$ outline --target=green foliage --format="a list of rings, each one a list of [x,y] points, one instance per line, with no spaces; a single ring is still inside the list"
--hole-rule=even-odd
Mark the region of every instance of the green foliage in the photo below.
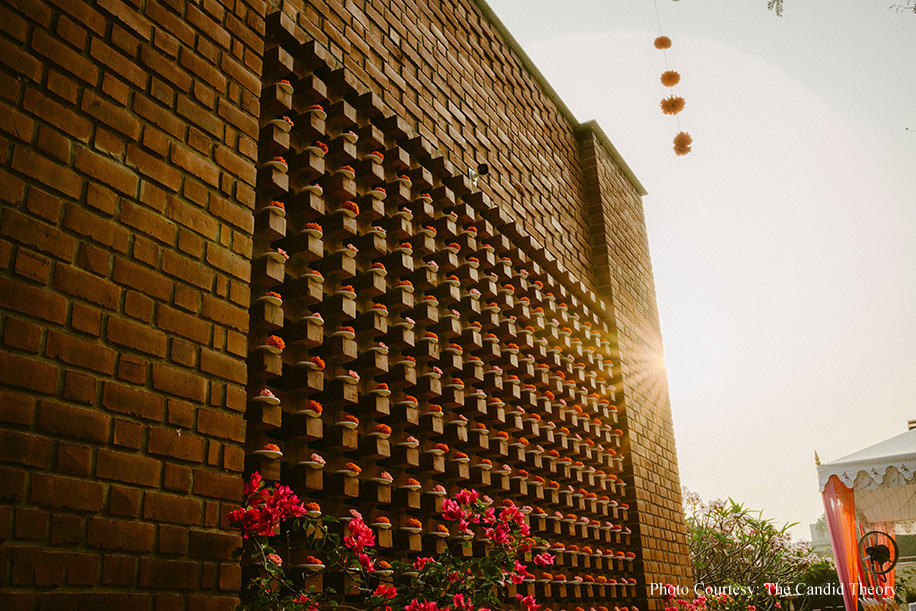
[[[814,554],[807,542],[792,542],[788,531],[794,524],[777,527],[773,521],[762,517],[762,512],[749,509],[731,499],[704,503],[699,496],[685,489],[684,494],[688,533],[688,542],[696,583],[715,588],[736,588],[738,593],[734,598],[741,604],[754,606],[758,609],[774,609],[776,600],[772,595],[772,586],[766,584],[776,584],[780,591],[791,589],[798,583],[804,583],[813,566],[825,571],[823,561]]]

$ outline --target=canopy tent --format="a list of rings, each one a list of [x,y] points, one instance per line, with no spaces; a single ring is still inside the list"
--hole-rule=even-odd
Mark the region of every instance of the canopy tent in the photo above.
[[[826,464],[817,466],[820,489],[823,499],[827,524],[847,611],[856,611],[859,594],[863,592],[861,586],[893,586],[893,572],[888,574],[883,583],[877,583],[861,569],[857,544],[860,536],[867,531],[879,530],[892,536],[905,533],[916,533],[916,440],[916,427],[907,432]],[[863,602],[880,598],[865,592]]]

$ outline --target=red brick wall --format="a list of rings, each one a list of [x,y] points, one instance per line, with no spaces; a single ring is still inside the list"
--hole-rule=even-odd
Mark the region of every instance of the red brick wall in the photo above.
[[[629,434],[624,449],[632,460],[625,464],[630,497],[636,512],[634,529],[643,552],[644,583],[677,583],[689,586],[691,575],[671,413],[652,270],[641,198],[609,154],[606,135],[596,126],[591,124],[579,129],[588,204],[594,220],[592,232],[596,278],[599,293],[606,295],[612,317],[614,361],[614,383],[618,406],[627,419]],[[659,598],[651,601],[659,609]]]
[[[221,2],[30,0],[4,2],[0,14],[0,367],[0,608],[25,609],[45,607],[93,609],[232,609],[241,579],[237,564],[226,561],[238,538],[219,528],[224,505],[240,496],[249,266],[263,24],[263,1]]]
[[[266,7],[260,0],[181,2],[177,0],[12,0],[0,5],[0,552],[0,607],[33,609],[42,590],[50,604],[85,608],[230,609],[240,585],[240,571],[227,557],[237,539],[220,528],[220,518],[239,495],[244,458],[248,334],[259,111]],[[300,25],[295,36],[316,40],[353,93],[373,92],[383,113],[399,115],[424,156],[437,159],[438,176],[457,176],[484,160],[494,169],[480,186],[498,208],[477,207],[509,243],[542,263],[546,277],[555,276],[558,295],[588,310],[596,290],[611,306],[594,310],[610,324],[620,356],[615,381],[632,458],[628,491],[637,502],[633,525],[644,551],[645,581],[685,574],[676,464],[665,382],[650,365],[662,349],[638,190],[599,137],[591,147],[474,2],[291,2],[282,6]]]

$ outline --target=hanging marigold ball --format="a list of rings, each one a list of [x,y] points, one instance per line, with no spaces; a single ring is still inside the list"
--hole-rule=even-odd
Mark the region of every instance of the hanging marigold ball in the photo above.
[[[654,41],[654,45],[656,49],[662,50],[671,48],[672,43],[669,37],[665,36],[658,36]]]
[[[681,112],[685,108],[686,103],[683,97],[671,95],[667,98],[663,98],[660,103],[661,110],[666,115],[675,115]]]
[[[679,83],[680,79],[680,74],[676,71],[668,70],[663,72],[660,78],[661,84],[666,87],[673,87]]]
[[[673,150],[677,156],[682,156],[691,152],[691,146],[693,142],[692,138],[688,132],[679,132],[675,137],[673,141]]]

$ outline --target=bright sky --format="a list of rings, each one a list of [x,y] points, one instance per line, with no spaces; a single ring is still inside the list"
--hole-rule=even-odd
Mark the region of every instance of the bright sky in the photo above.
[[[694,138],[693,152],[679,159],[670,148],[678,123],[659,111],[658,101],[668,93],[658,80],[666,58],[651,45],[658,32],[653,0],[487,0],[579,120],[596,119],[650,193],[644,200],[663,332],[682,483],[707,498],[731,497],[781,523],[800,522],[793,535],[810,539],[807,526],[822,513],[814,463],[815,449],[824,463],[905,431],[907,419],[916,418],[916,15],[888,9],[893,0],[786,0],[784,17],[766,11],[766,0],[657,0],[662,32],[673,40],[667,63],[683,77],[674,91],[688,102],[679,122]]]

